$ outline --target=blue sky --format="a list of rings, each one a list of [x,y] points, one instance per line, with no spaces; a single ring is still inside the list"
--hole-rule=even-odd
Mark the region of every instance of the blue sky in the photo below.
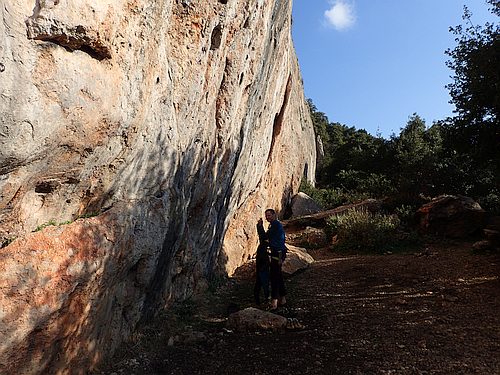
[[[292,33],[304,83],[306,97],[312,99],[318,110],[325,113],[331,122],[338,122],[364,130],[374,135],[379,132],[386,139],[393,133],[397,135],[413,113],[419,114],[429,127],[435,121],[451,115],[454,108],[449,102],[450,98],[445,85],[451,82],[452,72],[444,65],[447,58],[444,51],[455,46],[454,37],[448,28],[462,23],[463,5],[467,6],[473,14],[473,22],[482,25],[487,21],[498,21],[497,17],[488,12],[488,5],[482,0],[293,0],[293,24]]]

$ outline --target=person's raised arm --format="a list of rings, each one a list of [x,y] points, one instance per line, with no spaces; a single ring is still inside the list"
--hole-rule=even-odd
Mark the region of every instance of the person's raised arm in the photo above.
[[[260,218],[257,223],[257,233],[258,231],[259,240],[262,242],[268,239],[268,236],[263,226],[263,222],[262,218]]]

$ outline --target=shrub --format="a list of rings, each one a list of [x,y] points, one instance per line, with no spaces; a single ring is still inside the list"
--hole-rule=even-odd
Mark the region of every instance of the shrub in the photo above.
[[[363,194],[373,198],[380,198],[394,193],[395,191],[394,184],[388,177],[383,174],[375,173],[370,173],[362,171],[352,170],[341,170],[338,174],[338,183],[346,189],[346,190]]]
[[[500,215],[500,195],[497,191],[493,191],[484,197],[479,197],[478,201],[482,208],[494,215]]]
[[[415,218],[416,208],[415,206],[402,204],[401,206],[395,208],[395,213],[398,217],[402,225],[407,227],[412,225],[415,224]]]
[[[40,231],[49,226],[59,226],[71,224],[76,220],[79,219],[83,218],[83,219],[87,218],[91,218],[99,215],[98,211],[86,214],[77,216],[75,220],[68,220],[63,222],[58,222],[54,220],[53,219],[46,223],[40,225],[34,230],[31,232],[36,232]]]
[[[33,232],[37,232],[40,231],[49,226],[56,226],[58,225],[56,221],[54,220],[50,220],[49,222],[42,224],[38,226],[37,227]]]
[[[324,204],[325,209],[330,209],[344,205],[356,202],[367,198],[368,196],[354,192],[346,191],[340,188],[331,188],[329,189],[322,189],[322,197]]]
[[[373,214],[365,210],[360,210],[350,209],[344,214],[330,217],[327,221],[327,229],[329,233],[336,235],[336,246],[342,249],[349,250],[354,250],[382,252],[392,248],[397,243],[397,237],[396,232],[400,223],[399,218],[395,215]]]
[[[314,187],[307,182],[303,181],[300,186],[300,190],[309,196],[324,209],[330,209],[347,204],[353,203],[359,201],[369,198],[369,195],[361,193],[351,191],[347,191],[341,188],[318,189]]]

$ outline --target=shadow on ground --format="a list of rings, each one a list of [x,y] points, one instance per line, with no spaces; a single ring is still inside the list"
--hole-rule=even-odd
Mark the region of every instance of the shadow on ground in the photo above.
[[[339,255],[326,250],[310,250],[316,261],[308,270],[288,279],[289,307],[282,314],[295,317],[304,325],[305,329],[274,332],[234,332],[226,328],[225,322],[229,313],[235,309],[252,306],[253,269],[251,264],[242,267],[234,278],[205,294],[176,307],[166,316],[161,317],[122,347],[113,358],[97,374],[369,374],[500,374],[500,255],[473,255],[469,243],[428,244],[425,252],[391,255]]]

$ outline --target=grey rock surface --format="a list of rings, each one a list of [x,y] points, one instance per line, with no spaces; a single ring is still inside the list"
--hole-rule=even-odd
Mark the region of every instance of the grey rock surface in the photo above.
[[[297,217],[314,214],[322,211],[321,207],[309,196],[305,193],[299,191],[292,199],[291,205],[292,213],[292,217]]]
[[[287,318],[276,314],[251,307],[241,310],[230,315],[228,319],[227,326],[234,330],[241,331],[264,330],[277,330],[286,328],[287,324]]]
[[[0,239],[3,245],[0,260],[0,373],[33,374],[39,373],[66,374],[86,371],[112,352],[122,340],[130,336],[141,320],[207,286],[207,279],[216,272],[230,273],[249,258],[256,244],[255,222],[267,206],[281,210],[296,192],[302,178],[313,180],[316,154],[315,139],[291,37],[291,1],[236,0],[224,2],[82,0],[5,0],[0,7]]]
[[[283,264],[282,269],[284,274],[291,275],[301,270],[305,269],[314,262],[314,258],[303,248],[302,248],[287,244],[288,249],[286,258]]]

